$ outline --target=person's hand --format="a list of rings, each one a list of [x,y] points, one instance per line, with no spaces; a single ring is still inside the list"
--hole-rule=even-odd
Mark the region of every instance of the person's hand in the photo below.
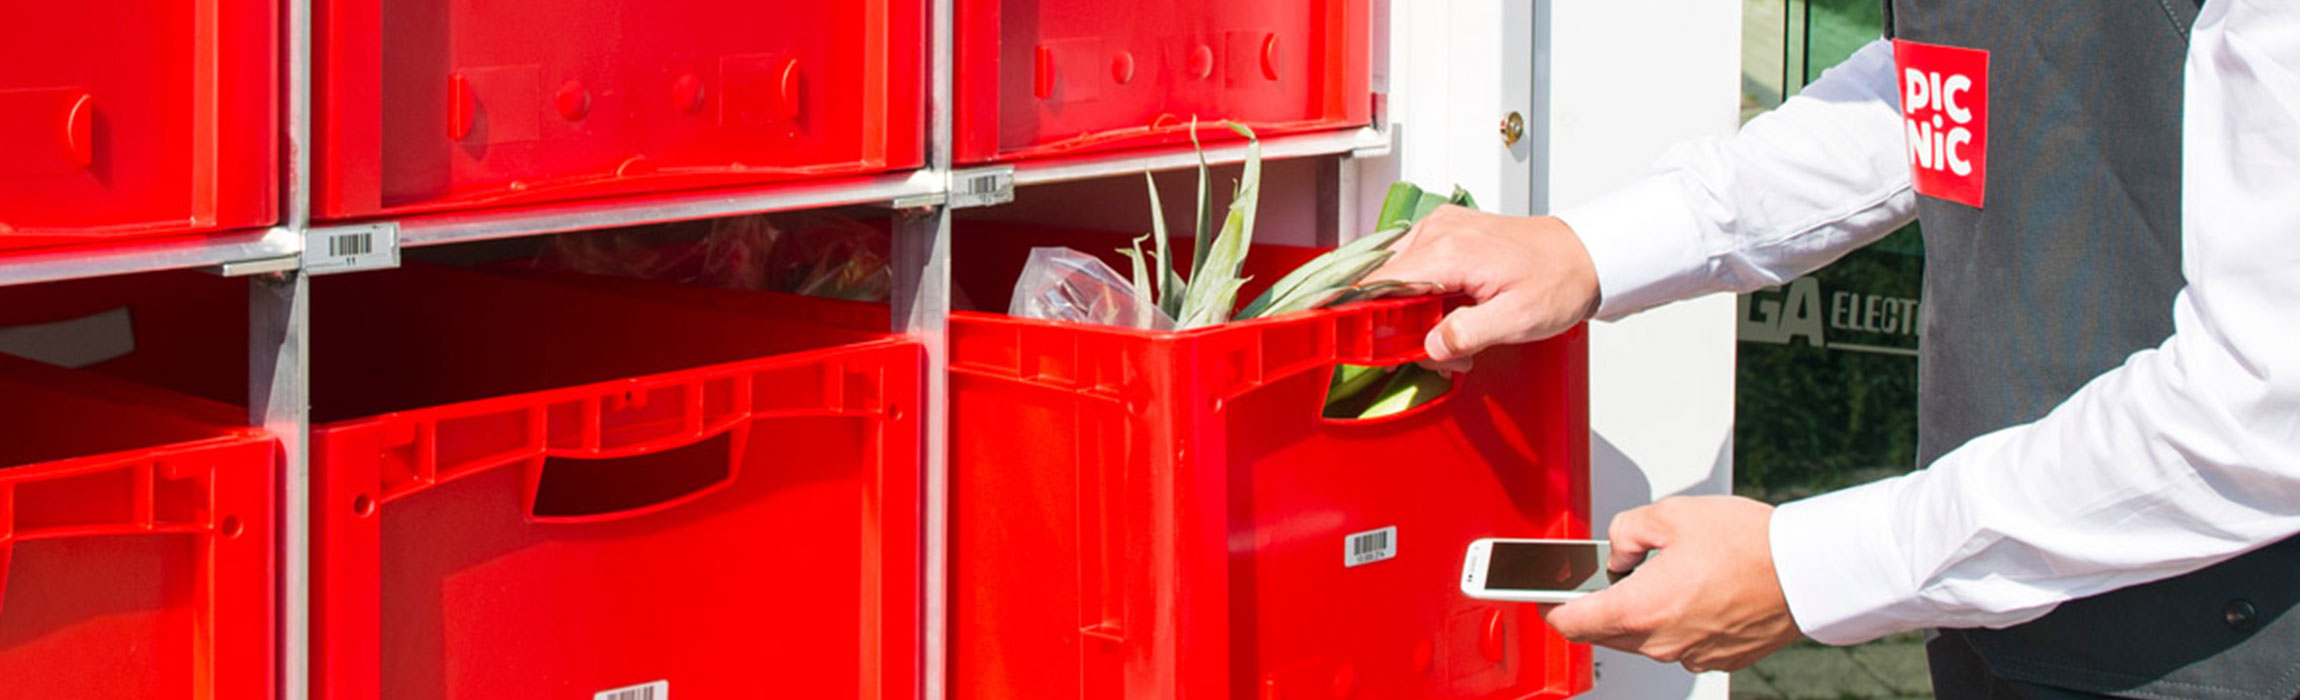
[[[1668,499],[1615,516],[1609,531],[1613,554],[1609,570],[1635,572],[1607,589],[1545,611],[1548,623],[1569,640],[1592,643],[1682,665],[1690,671],[1739,670],[1802,637],[1787,605],[1772,562],[1768,529],[1773,507],[1753,500],[1722,495]],[[1650,550],[1662,550],[1648,562],[1645,557]]]
[[[1585,248],[1566,223],[1553,217],[1519,217],[1491,214],[1449,205],[1433,211],[1394,246],[1395,256],[1364,279],[1434,284],[1442,291],[1465,293],[1473,304],[1456,310],[1440,323],[1425,340],[1430,366],[1455,372],[1468,370],[1471,356],[1493,345],[1529,342],[1556,335],[1591,317],[1600,301],[1596,271]]]

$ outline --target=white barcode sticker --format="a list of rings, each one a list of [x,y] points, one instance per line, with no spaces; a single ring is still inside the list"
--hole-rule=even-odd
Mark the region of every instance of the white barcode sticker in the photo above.
[[[397,224],[383,223],[308,229],[303,259],[304,270],[310,274],[393,268],[399,266],[398,229]]]
[[[953,208],[966,208],[999,205],[1014,201],[1014,170],[1012,166],[992,166],[983,168],[955,172],[950,175],[950,190],[948,194],[948,205]]]
[[[594,700],[668,700],[669,683],[666,679],[653,682],[603,691],[595,694]]]
[[[1345,567],[1354,567],[1396,558],[1398,545],[1397,541],[1398,527],[1392,526],[1379,529],[1351,534],[1345,538]]]

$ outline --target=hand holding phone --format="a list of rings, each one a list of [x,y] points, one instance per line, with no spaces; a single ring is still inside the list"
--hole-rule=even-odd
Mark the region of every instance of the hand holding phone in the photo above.
[[[1485,538],[1474,541],[1468,547],[1461,583],[1462,591],[1469,596],[1482,599],[1553,604],[1564,603],[1604,588],[1628,573],[1609,571],[1610,545],[1605,541]]]

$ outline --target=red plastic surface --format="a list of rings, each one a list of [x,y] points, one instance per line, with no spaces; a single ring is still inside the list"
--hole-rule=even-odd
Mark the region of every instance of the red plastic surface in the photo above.
[[[1587,346],[1581,329],[1547,342],[1491,351],[1439,401],[1384,420],[1334,421],[1320,417],[1333,363],[1398,364],[1421,358],[1422,339],[1445,310],[1439,299],[1381,301],[1183,333],[1158,333],[960,313],[951,319],[951,686],[953,698],[1256,699],[1563,698],[1591,686],[1590,650],[1555,637],[1529,606],[1483,602],[1458,593],[1459,565],[1467,544],[1478,537],[1582,537],[1588,534]],[[1000,308],[1030,245],[1062,245],[1100,253],[1127,239],[1001,228],[960,233],[953,270],[961,289],[987,308]],[[1343,566],[1347,535],[1397,526],[1398,557],[1355,567]],[[1258,245],[1248,271],[1266,284],[1315,251]]]
[[[313,282],[314,696],[331,699],[574,697],[664,679],[684,697],[749,697],[768,687],[789,697],[908,698],[917,684],[920,348],[888,333],[674,305],[575,286],[427,266],[322,278]],[[221,393],[244,377],[203,378],[185,368],[239,351],[246,314],[220,297],[244,296],[244,282],[177,274],[108,279],[29,289],[50,298],[23,299],[17,288],[0,289],[0,309],[40,308],[58,318],[126,305],[137,321],[137,351],[90,368],[193,393]]]
[[[8,697],[90,700],[196,700],[273,697],[274,477],[277,451],[272,440],[254,429],[232,425],[244,411],[0,355],[0,502],[0,678]]]
[[[443,0],[323,0],[316,4],[316,210],[321,217],[337,218],[562,200],[616,194],[873,173],[923,163],[925,4],[922,0],[762,0],[523,2],[447,2]]]
[[[960,0],[956,3],[955,156],[962,163],[1011,160],[1135,146],[1187,143],[1190,119],[1239,121],[1269,135],[1360,125],[1370,122],[1369,0],[1305,0],[1133,2],[1086,0]],[[1236,138],[1227,129],[1202,130],[1208,140]]]
[[[178,3],[141,0],[91,0],[83,2],[8,3],[0,8],[0,122],[0,249],[117,242],[129,238],[265,226],[274,220],[277,6],[270,0],[190,0]]]

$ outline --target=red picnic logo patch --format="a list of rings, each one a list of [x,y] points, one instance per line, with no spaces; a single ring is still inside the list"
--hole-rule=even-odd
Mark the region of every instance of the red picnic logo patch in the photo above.
[[[1901,106],[1906,128],[1907,148],[1917,193],[1981,208],[1985,193],[1987,139],[1986,132],[1988,51],[1894,40],[1894,52],[1899,75]]]

